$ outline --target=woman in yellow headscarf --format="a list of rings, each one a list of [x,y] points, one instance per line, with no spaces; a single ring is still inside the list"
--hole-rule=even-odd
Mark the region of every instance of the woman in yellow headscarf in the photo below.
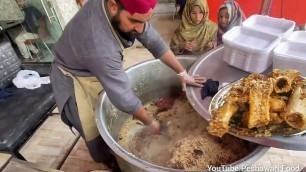
[[[218,28],[217,24],[209,20],[209,9],[206,0],[187,0],[185,8],[183,13],[181,25],[179,27],[175,32],[175,34],[171,41],[170,46],[171,50],[176,54],[182,54],[196,52],[204,52],[210,50],[216,46],[216,36]]]

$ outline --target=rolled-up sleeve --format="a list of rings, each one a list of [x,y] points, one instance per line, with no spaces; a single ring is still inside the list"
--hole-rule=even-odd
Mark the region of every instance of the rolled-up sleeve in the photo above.
[[[159,58],[165,54],[169,49],[169,47],[161,37],[159,33],[155,30],[150,22],[146,22],[145,24],[145,28],[143,33],[137,36],[137,40],[141,42],[152,54],[155,58]]]
[[[95,75],[102,85],[108,97],[114,106],[120,110],[127,113],[132,114],[139,110],[141,106],[141,102],[139,98],[135,95],[130,86],[128,77],[123,68],[122,67],[120,57],[112,57],[105,56],[101,57],[92,57],[86,62],[89,70]]]

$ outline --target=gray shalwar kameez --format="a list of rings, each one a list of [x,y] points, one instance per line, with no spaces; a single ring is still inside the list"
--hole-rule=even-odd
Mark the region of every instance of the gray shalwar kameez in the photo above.
[[[100,82],[107,94],[110,100],[116,107],[122,111],[132,114],[136,112],[141,107],[141,103],[139,99],[130,88],[128,78],[122,66],[122,61],[123,57],[122,50],[132,45],[133,41],[123,39],[111,25],[105,0],[91,0],[86,3],[67,25],[61,37],[55,46],[53,50],[55,58],[51,71],[51,80],[58,108],[62,116],[62,120],[71,127],[73,126],[81,135],[84,139],[84,134],[78,113],[73,82],[71,78],[64,75],[59,69],[58,66],[76,76],[85,77],[95,76]],[[169,48],[149,22],[146,22],[144,32],[136,37],[153,55],[155,58],[159,58],[167,52]],[[85,140],[90,153],[95,161],[100,162],[108,162],[110,158],[109,148],[100,136],[92,140]]]

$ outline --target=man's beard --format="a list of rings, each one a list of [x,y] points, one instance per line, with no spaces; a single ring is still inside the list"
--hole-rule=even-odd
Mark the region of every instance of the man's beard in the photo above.
[[[120,28],[120,21],[119,14],[120,16],[120,11],[118,11],[116,15],[113,17],[112,17],[111,21],[112,25],[115,29],[120,35],[120,36],[129,41],[134,41],[136,37],[137,33],[138,34],[136,30],[133,30],[129,32],[123,32]]]

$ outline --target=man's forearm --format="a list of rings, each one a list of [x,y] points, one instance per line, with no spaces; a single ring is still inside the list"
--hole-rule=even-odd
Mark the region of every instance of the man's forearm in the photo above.
[[[165,64],[176,72],[176,73],[180,73],[184,71],[185,69],[181,64],[176,58],[172,51],[170,50],[168,50],[161,58],[160,56],[160,60]]]
[[[152,125],[153,120],[154,120],[144,108],[142,105],[139,110],[134,114],[133,113],[134,117],[135,118],[141,121],[144,125],[149,126],[151,123]]]
[[[51,35],[50,34],[47,28],[46,21],[46,16],[42,16],[39,20],[38,30],[38,34],[40,38],[40,39],[44,41],[49,39]]]

